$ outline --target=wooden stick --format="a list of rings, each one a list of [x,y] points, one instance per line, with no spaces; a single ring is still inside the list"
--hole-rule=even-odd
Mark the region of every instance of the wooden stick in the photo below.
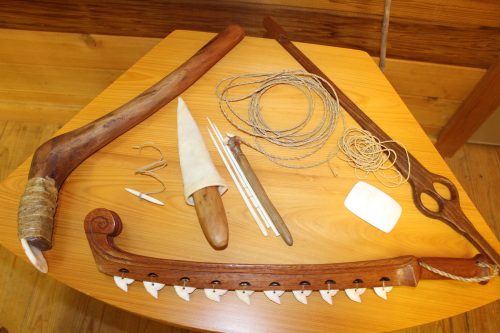
[[[483,237],[475,228],[462,211],[456,186],[447,178],[430,172],[412,155],[408,153],[409,159],[398,158],[394,160],[394,165],[401,173],[403,177],[409,176],[408,180],[412,187],[413,199],[417,208],[426,216],[441,220],[465,237],[494,264],[500,265],[500,256],[497,252]],[[385,141],[384,145],[396,153],[389,157],[393,159],[397,156],[405,156],[406,152],[404,148],[394,141],[373,121],[303,53],[287,38],[284,30],[270,17],[266,17],[263,23],[269,35],[274,38],[308,71],[320,76],[330,84],[322,83],[325,88],[333,95],[332,86],[335,90],[341,105],[361,127],[370,132],[381,141]],[[429,208],[422,202],[421,194],[426,194],[436,201],[438,208],[437,212]],[[449,200],[440,195],[435,188],[436,183],[443,185],[449,190],[450,194]]]
[[[95,152],[117,137],[145,119],[165,105],[192,85],[243,38],[245,32],[238,26],[230,26],[214,38],[183,64],[167,76],[135,98],[112,112],[80,128],[51,139],[39,147],[33,157],[27,186],[19,207],[18,231],[19,237],[27,239],[30,244],[42,250],[49,250],[52,245],[52,234],[58,191],[65,180],[74,168]]]
[[[228,145],[239,166],[242,170],[250,185],[253,189],[257,197],[272,221],[280,235],[288,246],[293,245],[293,238],[283,219],[269,198],[258,178],[252,168],[246,157],[241,150],[240,146],[239,137],[234,136],[229,139]]]
[[[155,281],[170,285],[183,285],[183,278],[188,278],[188,287],[203,288],[213,287],[212,281],[219,280],[218,288],[231,290],[240,289],[244,282],[250,290],[256,291],[269,290],[297,290],[301,288],[300,282],[309,282],[308,290],[327,290],[327,281],[331,282],[331,289],[380,287],[384,278],[386,286],[416,286],[420,279],[445,279],[445,278],[420,267],[419,259],[413,256],[405,256],[388,259],[329,264],[295,264],[297,265],[213,263],[185,261],[155,258],[132,254],[122,250],[115,245],[114,240],[120,233],[123,227],[119,215],[109,210],[101,208],[90,212],[85,219],[84,228],[99,271],[112,276],[123,276],[141,281],[150,279],[150,274],[155,273]],[[464,277],[486,277],[490,275],[488,268],[481,267],[475,264],[485,258],[478,256],[469,259],[449,258],[422,258],[425,262],[441,270]]]

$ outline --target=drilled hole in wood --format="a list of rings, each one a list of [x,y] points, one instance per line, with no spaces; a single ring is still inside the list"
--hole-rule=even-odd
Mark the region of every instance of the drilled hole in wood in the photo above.
[[[187,277],[183,277],[179,280],[186,283],[190,281],[191,280]]]
[[[280,283],[276,282],[272,282],[271,284],[270,282],[270,286],[280,286]]]
[[[119,271],[119,272],[124,273],[129,273],[129,270],[125,268],[121,268]]]
[[[310,286],[311,285],[310,282],[306,281],[304,281],[300,282],[300,285],[303,286]]]
[[[157,274],[152,272],[153,273],[149,273],[148,276],[149,277],[157,278],[159,276]]]
[[[252,285],[248,282],[240,282],[239,285],[242,286],[247,287]]]
[[[438,213],[440,211],[440,207],[438,201],[427,193],[421,193],[420,195],[420,199],[425,208],[429,210],[430,211]]]
[[[386,277],[382,277],[379,281],[385,281],[386,282],[390,281],[390,278]]]
[[[218,280],[214,280],[210,283],[213,285],[218,285],[222,283]]]
[[[352,282],[355,284],[362,284],[363,282],[363,280],[361,279],[356,279]]]
[[[329,279],[331,280],[327,280],[326,279],[325,284],[329,285],[327,284],[336,284],[336,282],[337,281],[333,280]]]
[[[438,182],[434,182],[433,185],[434,188],[437,193],[441,196],[447,200],[451,200],[451,193],[449,189],[446,185],[443,184]]]

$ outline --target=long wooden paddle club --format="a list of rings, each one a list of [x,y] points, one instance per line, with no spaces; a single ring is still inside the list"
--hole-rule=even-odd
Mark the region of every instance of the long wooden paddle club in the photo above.
[[[39,147],[33,157],[27,185],[20,202],[18,217],[18,234],[20,239],[28,242],[30,246],[42,251],[49,250],[52,246],[52,235],[54,223],[54,217],[59,189],[73,169],[95,152],[157,111],[188,88],[195,82],[236,45],[242,40],[244,33],[241,27],[234,25],[228,27],[205,45],[194,55],[184,63],[157,83],[127,103],[108,114],[80,128],[53,138]]]
[[[441,220],[465,237],[494,264],[500,265],[500,256],[495,250],[479,233],[465,215],[460,206],[458,190],[454,184],[447,178],[430,172],[414,157],[409,153],[409,161],[401,158],[395,159],[394,164],[405,178],[409,174],[409,162],[411,166],[411,171],[408,180],[412,187],[414,201],[418,209],[426,216]],[[323,78],[332,86],[323,83],[324,87],[333,95],[331,87],[335,89],[341,105],[361,127],[370,132],[379,139],[390,149],[394,150],[396,154],[390,157],[406,155],[404,148],[395,142],[376,124],[303,53],[287,38],[286,33],[271,17],[266,17],[263,23],[269,36],[277,40],[306,70]],[[437,202],[438,210],[432,210],[425,206],[420,195],[425,193]],[[450,198],[446,199],[437,192],[433,184],[441,184],[449,190]]]

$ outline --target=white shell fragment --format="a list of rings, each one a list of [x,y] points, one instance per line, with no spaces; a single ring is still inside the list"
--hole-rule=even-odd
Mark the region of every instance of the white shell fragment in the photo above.
[[[227,293],[227,290],[223,289],[206,288],[205,290],[204,288],[205,295],[211,300],[218,302],[220,302],[221,296]]]
[[[332,297],[336,295],[338,291],[337,289],[331,289],[329,290],[321,290],[319,291],[322,298],[325,301],[329,304],[332,304]]]
[[[193,287],[180,286],[174,285],[174,289],[176,293],[178,296],[186,301],[190,301],[190,294],[194,292],[197,289]]]
[[[130,278],[126,278],[118,276],[114,276],[114,280],[116,285],[121,289],[126,292],[128,292],[128,285],[134,282],[135,280]]]
[[[349,298],[350,299],[356,302],[361,303],[361,300],[360,295],[362,295],[366,290],[366,288],[354,288],[352,289],[345,289],[345,292],[346,294]]]
[[[144,286],[148,293],[152,295],[154,298],[158,299],[158,291],[165,287],[165,284],[159,283],[157,282],[143,281]]]
[[[283,290],[266,290],[268,291],[264,291],[264,294],[272,301],[278,304],[281,304],[280,300],[280,296],[282,296],[283,295],[285,291]]]
[[[48,265],[46,260],[41,250],[35,247],[30,245],[25,238],[21,238],[21,244],[29,260],[34,266],[36,268],[41,272],[43,273],[47,273],[48,271]]]
[[[250,296],[255,292],[251,290],[235,290],[237,296],[240,300],[249,305],[250,305]]]
[[[374,287],[373,289],[376,294],[377,295],[385,300],[387,300],[387,293],[391,291],[392,291],[392,287],[386,287],[382,286],[384,287]]]
[[[297,300],[298,301],[303,304],[307,304],[307,297],[311,295],[312,291],[313,290],[293,290],[292,292],[294,296]]]

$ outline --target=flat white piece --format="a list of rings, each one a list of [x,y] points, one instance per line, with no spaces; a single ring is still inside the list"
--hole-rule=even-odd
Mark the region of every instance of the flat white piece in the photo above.
[[[135,280],[130,278],[126,278],[118,276],[114,276],[114,280],[116,285],[121,289],[126,292],[128,292],[128,285],[134,282]]]
[[[284,294],[285,291],[283,290],[266,290],[268,291],[264,291],[264,294],[272,301],[278,304],[281,304],[280,300],[280,296]]]
[[[227,290],[222,289],[206,288],[204,290],[206,297],[213,301],[220,302],[221,298],[221,296],[227,293]]]
[[[235,290],[237,296],[240,300],[249,305],[250,305],[250,296],[255,292],[251,290]]]
[[[157,282],[143,281],[144,286],[148,293],[154,297],[154,298],[158,299],[158,291],[165,287],[165,284],[159,283]]]
[[[292,292],[294,296],[297,300],[298,301],[303,304],[307,304],[307,297],[311,295],[312,291],[313,290],[293,290]]]
[[[356,302],[361,303],[361,300],[360,295],[362,295],[366,290],[366,288],[354,288],[352,289],[345,289],[345,292],[346,294],[349,298],[350,299]]]
[[[190,301],[190,294],[194,292],[197,289],[193,287],[180,286],[174,285],[174,289],[176,293],[178,296],[186,301]]]
[[[392,287],[374,287],[374,292],[380,297],[385,300],[387,300],[387,293],[391,291],[392,289]]]
[[[319,291],[322,298],[325,301],[329,304],[332,304],[332,297],[336,295],[338,292],[338,290],[336,289],[332,289],[328,290],[321,290]]]
[[[377,188],[363,181],[359,181],[352,189],[349,193],[344,202],[345,207],[357,216],[373,226],[387,233],[391,231],[395,226],[401,215],[402,211],[402,207],[391,197]]]

